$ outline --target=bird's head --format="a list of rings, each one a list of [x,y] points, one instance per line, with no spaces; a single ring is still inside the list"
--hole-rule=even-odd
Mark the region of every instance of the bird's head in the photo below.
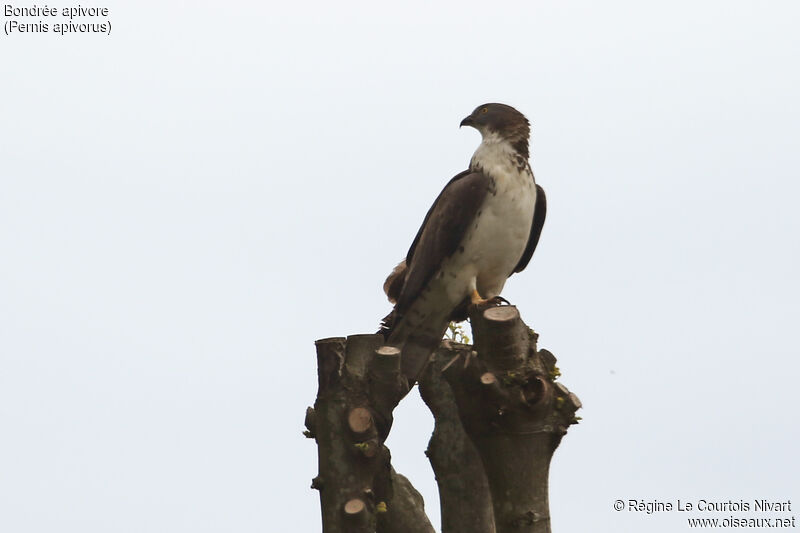
[[[477,107],[472,113],[461,121],[460,126],[471,126],[478,130],[484,139],[491,135],[495,135],[517,147],[519,152],[527,157],[528,145],[528,139],[530,132],[530,124],[524,115],[511,106],[498,103],[488,103]]]

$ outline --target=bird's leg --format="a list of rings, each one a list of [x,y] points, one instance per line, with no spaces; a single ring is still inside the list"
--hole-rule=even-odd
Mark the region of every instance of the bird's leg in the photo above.
[[[503,305],[510,305],[510,303],[504,298],[500,296],[496,296],[492,298],[486,299],[482,298],[478,292],[477,289],[473,289],[470,297],[470,301],[471,305],[479,308],[488,309],[489,307],[493,307]]]
[[[483,299],[478,292],[476,288],[473,288],[470,296],[471,304],[476,306],[484,304],[488,302],[490,300]]]

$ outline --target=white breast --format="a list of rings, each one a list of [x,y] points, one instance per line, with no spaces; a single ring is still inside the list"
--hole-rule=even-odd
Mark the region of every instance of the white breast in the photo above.
[[[487,135],[476,151],[471,162],[471,168],[478,169],[494,179],[495,188],[487,197],[476,221],[467,236],[464,257],[467,264],[474,265],[474,274],[478,291],[483,298],[491,298],[501,293],[506,280],[510,276],[523,254],[529,238],[536,199],[536,189],[532,173],[526,161],[521,161],[518,155],[506,141]]]

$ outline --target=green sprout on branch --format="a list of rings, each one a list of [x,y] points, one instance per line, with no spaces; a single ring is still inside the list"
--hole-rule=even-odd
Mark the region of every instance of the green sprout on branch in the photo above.
[[[452,341],[456,343],[469,344],[471,340],[469,336],[466,334],[462,323],[450,322],[444,338]]]

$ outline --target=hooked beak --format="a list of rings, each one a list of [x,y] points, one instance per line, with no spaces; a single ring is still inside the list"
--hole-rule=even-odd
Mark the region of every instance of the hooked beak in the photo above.
[[[471,116],[468,116],[462,120],[459,127],[468,126],[473,126],[474,123]]]

